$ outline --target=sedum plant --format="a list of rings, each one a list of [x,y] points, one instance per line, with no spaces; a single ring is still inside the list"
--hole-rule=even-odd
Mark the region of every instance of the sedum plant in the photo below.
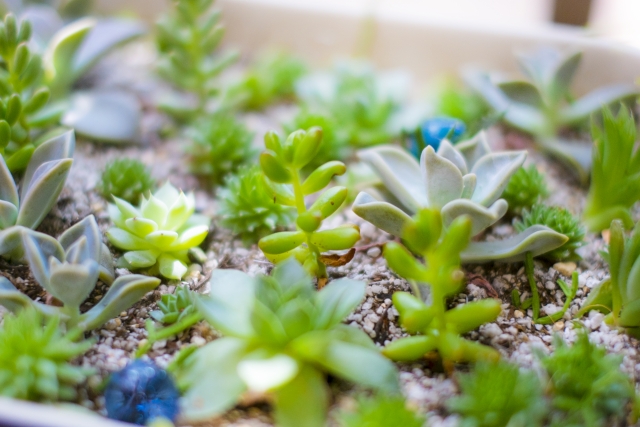
[[[182,320],[186,317],[192,315],[196,310],[196,308],[192,301],[192,293],[188,286],[181,286],[176,288],[175,294],[166,294],[162,295],[161,299],[158,303],[159,310],[155,310],[150,313],[152,318],[164,324],[173,324]]]
[[[89,341],[76,342],[81,336],[78,330],[63,333],[59,317],[46,317],[36,310],[31,308],[23,310],[16,315],[5,314],[0,331],[0,396],[27,400],[56,402],[62,400],[74,400],[77,396],[76,386],[83,382],[90,371],[84,368],[72,365],[70,361],[86,352],[93,344]],[[0,287],[6,279],[0,277]]]
[[[393,303],[400,316],[400,324],[408,332],[415,335],[394,341],[384,348],[383,353],[392,360],[410,361],[420,358],[436,350],[445,362],[474,362],[480,360],[497,360],[501,355],[492,348],[464,339],[460,335],[475,329],[484,323],[494,321],[501,312],[500,301],[490,299],[472,302],[447,310],[447,299],[455,295],[462,289],[464,276],[460,266],[460,254],[470,240],[472,224],[468,216],[457,218],[447,229],[443,229],[441,215],[438,210],[422,209],[416,214],[415,218],[405,225],[402,236],[411,251],[418,254],[424,259],[424,263],[416,260],[412,254],[399,243],[390,242],[385,245],[383,254],[391,269],[411,284],[417,297],[405,292],[395,292],[392,297]],[[429,292],[429,305],[422,301],[427,298],[426,287]]]
[[[381,355],[372,341],[362,330],[340,323],[364,298],[365,284],[361,282],[348,279],[334,280],[317,293],[309,276],[294,259],[275,267],[271,276],[251,277],[237,270],[214,270],[210,283],[210,296],[198,298],[196,303],[206,320],[225,336],[197,350],[185,360],[178,378],[180,384],[188,386],[181,405],[183,417],[189,422],[208,419],[234,406],[245,393],[258,397],[267,395],[273,403],[276,425],[283,427],[325,427],[330,396],[325,377],[329,374],[381,392],[399,393],[398,376],[395,366]]]
[[[147,197],[143,197],[139,207],[135,207],[124,200],[114,197],[114,204],[109,204],[109,213],[114,225],[106,234],[112,245],[126,252],[118,261],[118,265],[132,270],[147,269],[154,274],[159,274],[169,279],[181,279],[187,271],[189,249],[194,248],[201,244],[207,236],[210,222],[209,218],[201,215],[195,215],[195,199],[193,193],[184,194],[168,182],[157,191]]]
[[[539,172],[535,165],[531,165],[528,167],[522,167],[517,170],[510,179],[501,196],[508,204],[508,211],[512,214],[520,214],[523,209],[530,209],[536,204],[549,196],[549,192],[545,178],[543,174]]]
[[[318,167],[303,181],[300,172],[314,157],[320,148],[322,141],[322,129],[314,127],[308,131],[299,130],[290,134],[283,144],[275,132],[266,133],[265,138],[266,151],[261,154],[260,163],[263,171],[270,183],[274,201],[282,205],[296,207],[296,231],[279,232],[262,238],[259,242],[259,247],[271,262],[277,263],[294,256],[309,273],[325,281],[327,277],[326,264],[334,257],[322,255],[322,251],[343,250],[350,249],[360,238],[359,228],[351,223],[333,229],[319,230],[323,221],[339,209],[347,196],[347,188],[339,186],[332,187],[320,194],[311,206],[307,207],[305,197],[318,192],[327,186],[335,175],[342,175],[346,170],[345,164],[337,161],[328,162]],[[340,263],[349,262],[349,258]]]
[[[425,422],[425,418],[407,407],[405,399],[399,396],[395,396],[383,394],[377,394],[370,397],[360,396],[357,400],[357,406],[351,410],[343,410],[338,413],[337,419],[340,427],[386,427],[391,426],[414,427],[422,427]]]
[[[630,211],[632,207],[640,198],[640,149],[636,148],[636,126],[631,112],[623,106],[615,117],[607,107],[603,111],[603,129],[592,126],[592,134],[594,142],[593,151],[593,163],[590,186],[585,207],[583,213],[583,220],[589,230],[597,233],[607,228],[613,219],[621,219],[626,227],[631,228],[634,224]]]
[[[143,163],[137,159],[123,158],[119,158],[108,162],[101,175],[101,179],[96,188],[96,189],[104,198],[109,199],[113,196],[117,197],[130,203],[137,203],[142,195],[153,190],[155,186],[155,181],[151,176],[149,168]]]
[[[285,206],[274,201],[269,187],[265,182],[265,178],[259,166],[255,165],[241,168],[236,175],[231,175],[227,178],[225,187],[221,189],[218,195],[220,202],[219,213],[222,225],[241,237],[247,243],[253,243],[278,228],[289,226],[294,222],[295,214],[295,207]]]
[[[8,281],[0,282],[0,303],[13,312],[26,307],[34,307],[48,317],[57,316],[69,327],[77,327],[83,330],[95,329],[128,308],[139,300],[143,295],[157,287],[160,282],[158,279],[137,275],[122,276],[114,281],[113,260],[107,247],[102,241],[100,232],[94,217],[89,216],[65,231],[57,240],[45,234],[28,230],[23,233],[25,254],[33,275],[37,283],[51,295],[62,303],[62,307],[56,307],[33,301],[27,296],[21,293]],[[99,302],[86,312],[81,312],[80,307],[94,289],[99,279],[111,285],[108,291]]]
[[[423,150],[419,163],[410,154],[399,148],[385,145],[358,152],[360,159],[369,165],[380,178],[381,184],[374,189],[377,198],[366,192],[359,193],[352,207],[354,213],[386,232],[399,237],[405,225],[411,221],[411,216],[422,208],[437,209],[446,228],[458,217],[466,215],[470,218],[472,236],[477,235],[504,216],[508,208],[507,201],[499,198],[511,177],[525,160],[526,152],[502,152],[492,153],[483,132],[472,139],[458,144],[454,147],[446,140],[442,141],[437,152],[429,146]],[[534,226],[517,235],[504,240],[491,242],[472,242],[461,255],[463,262],[514,261],[522,260],[528,251],[536,255],[555,249],[566,242],[566,237],[544,226]]]

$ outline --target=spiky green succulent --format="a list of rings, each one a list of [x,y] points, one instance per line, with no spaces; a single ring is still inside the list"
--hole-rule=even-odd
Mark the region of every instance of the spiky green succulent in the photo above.
[[[576,252],[577,249],[584,245],[585,229],[577,218],[571,214],[568,210],[561,207],[545,205],[546,204],[536,204],[529,210],[523,210],[521,219],[514,221],[514,225],[517,231],[520,232],[534,225],[543,225],[555,231],[568,237],[568,241],[559,247],[540,256],[553,260],[576,260],[581,258]]]
[[[539,172],[535,165],[531,165],[528,167],[520,167],[511,178],[501,197],[506,200],[508,205],[509,213],[516,214],[522,211],[522,209],[529,209],[535,204],[548,197],[549,192],[544,175]]]
[[[425,421],[424,417],[420,415],[408,408],[405,400],[401,397],[382,394],[378,394],[371,397],[366,397],[362,396],[358,398],[356,410],[348,411],[341,411],[338,415],[338,424],[342,427],[386,427],[391,426],[414,427],[422,427]]]
[[[18,315],[6,314],[0,332],[0,396],[36,401],[47,401],[72,400],[77,397],[76,386],[84,381],[89,370],[71,365],[70,361],[86,352],[91,347],[91,342],[87,341],[76,342],[80,335],[78,331],[63,333],[58,316],[45,319],[39,311],[32,308],[21,311]]]
[[[181,286],[176,289],[175,294],[164,294],[158,304],[159,310],[153,310],[150,314],[153,319],[165,324],[172,324],[181,320],[195,312],[195,304],[193,306],[191,292],[188,286]]]
[[[271,189],[264,180],[264,176],[259,166],[242,167],[236,175],[228,176],[225,187],[220,190],[219,195],[220,204],[219,213],[222,225],[241,237],[246,243],[255,242],[279,227],[285,227],[293,223],[295,212],[293,207],[285,206],[275,202]]]
[[[137,203],[140,199],[141,195],[153,190],[155,186],[155,181],[151,176],[149,168],[140,161],[136,159],[124,158],[120,158],[111,161],[106,165],[96,189],[104,197],[110,201],[113,195],[130,203]]]

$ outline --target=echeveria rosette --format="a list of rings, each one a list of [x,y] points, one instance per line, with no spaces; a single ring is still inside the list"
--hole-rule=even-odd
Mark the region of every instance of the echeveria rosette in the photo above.
[[[193,193],[184,194],[168,182],[156,192],[142,199],[140,206],[136,207],[123,200],[114,197],[115,204],[109,204],[110,216],[115,226],[106,233],[108,239],[116,247],[125,251],[124,255],[118,260],[118,265],[130,269],[148,269],[170,279],[181,279],[187,271],[188,260],[188,250],[201,244],[206,237],[209,229],[210,219],[204,216],[195,214],[195,199]]]
[[[325,377],[327,373],[372,389],[389,393],[399,393],[397,370],[393,364],[382,356],[372,341],[362,330],[341,323],[364,298],[365,283],[349,279],[334,280],[317,293],[310,277],[295,260],[289,260],[274,267],[272,276],[251,277],[237,270],[214,270],[210,282],[210,295],[198,298],[196,304],[208,322],[224,335],[198,350],[185,360],[178,374],[179,384],[187,387],[181,405],[184,419],[189,422],[209,419],[235,406],[244,393],[272,398],[276,423],[282,427],[325,427],[330,396]]]
[[[391,146],[380,146],[359,152],[359,157],[375,171],[383,183],[375,189],[379,198],[363,191],[358,195],[353,206],[354,213],[392,235],[401,236],[403,228],[410,220],[411,216],[423,207],[440,210],[445,227],[449,225],[458,217],[466,215],[471,219],[472,235],[477,235],[504,216],[508,208],[507,201],[499,198],[511,177],[523,163],[526,156],[526,152],[502,152],[492,153],[482,131],[471,140],[458,143],[454,148],[447,140],[443,140],[437,153],[431,146],[423,150],[419,163],[407,151]],[[558,247],[566,241],[566,237],[542,226],[534,226],[520,234],[502,241],[488,242],[472,242],[462,256],[463,262],[514,261],[524,259],[525,253],[529,251],[536,255]]]

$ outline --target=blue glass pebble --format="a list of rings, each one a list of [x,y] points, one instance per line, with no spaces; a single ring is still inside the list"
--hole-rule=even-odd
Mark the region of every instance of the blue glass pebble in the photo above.
[[[130,363],[122,370],[111,375],[105,391],[105,400],[108,417],[112,419],[133,423],[140,425],[144,425],[156,418],[163,417],[175,422],[179,409],[178,405],[179,393],[174,381],[166,371],[161,369],[151,362],[138,359]]]
[[[424,120],[420,127],[424,143],[431,146],[436,150],[439,148],[441,140],[448,136],[448,139],[452,142],[456,142],[466,131],[466,127],[464,123],[457,119],[446,117],[438,117]],[[416,139],[415,135],[411,135],[410,141],[410,152],[419,159],[421,152],[420,147]]]

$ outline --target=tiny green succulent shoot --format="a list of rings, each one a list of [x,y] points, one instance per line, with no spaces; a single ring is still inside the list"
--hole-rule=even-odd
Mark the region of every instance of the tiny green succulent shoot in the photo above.
[[[409,361],[423,358],[426,354],[437,350],[441,358],[447,362],[474,362],[480,360],[497,360],[500,356],[496,349],[463,339],[460,335],[475,329],[481,325],[495,320],[501,312],[500,302],[493,299],[470,302],[447,311],[447,299],[458,293],[462,288],[464,275],[460,267],[460,254],[470,241],[472,225],[468,216],[458,217],[447,229],[443,228],[441,216],[439,210],[421,209],[405,227],[402,236],[409,249],[424,258],[424,263],[419,262],[405,247],[395,241],[385,244],[384,256],[393,271],[410,282],[417,296],[404,292],[395,292],[392,297],[393,303],[400,316],[400,323],[407,332],[415,335],[394,341],[384,348],[383,353],[392,360]],[[429,306],[422,300],[426,298],[425,287],[429,288]]]
[[[407,403],[403,397],[378,393],[376,395],[369,397],[362,395],[358,397],[355,407],[350,410],[343,410],[339,412],[336,418],[340,427],[387,427],[391,426],[414,427],[422,427],[425,422],[425,418],[407,407]]]
[[[201,244],[208,234],[210,219],[204,216],[195,214],[195,199],[193,193],[184,194],[168,182],[157,191],[147,197],[143,196],[139,207],[135,207],[124,200],[114,197],[114,204],[109,204],[109,213],[114,225],[106,234],[112,245],[126,252],[118,261],[119,266],[134,270],[141,269],[149,269],[152,273],[161,275],[169,279],[181,279],[188,270],[188,250]]]
[[[501,196],[509,204],[508,211],[512,214],[520,214],[523,209],[531,209],[532,206],[545,199],[549,196],[549,192],[544,174],[540,173],[535,165],[531,165],[528,167],[522,167],[518,169],[509,181]]]
[[[74,400],[77,396],[76,386],[82,383],[90,371],[81,367],[73,366],[70,362],[87,351],[92,346],[90,341],[76,342],[80,337],[78,331],[62,332],[59,318],[55,317],[46,318],[36,309],[25,309],[16,315],[6,314],[0,329],[0,396],[35,401],[56,402],[62,400]]]
[[[630,212],[631,208],[640,198],[640,150],[636,146],[636,127],[633,116],[630,110],[622,105],[616,117],[607,107],[603,111],[603,126],[601,130],[593,121],[592,134],[594,142],[592,154],[593,158],[593,164],[591,176],[591,182],[583,215],[583,220],[590,231],[598,232],[607,228],[613,219],[621,219],[627,228],[631,228],[634,223]]]
[[[160,283],[159,279],[138,275],[119,276],[114,282],[113,259],[103,240],[94,216],[89,216],[65,231],[57,240],[50,236],[24,228],[22,234],[25,255],[36,282],[51,295],[62,303],[62,307],[56,307],[37,302],[20,292],[5,278],[0,278],[0,304],[12,311],[16,312],[24,308],[35,308],[47,317],[56,316],[69,327],[77,327],[82,330],[94,329],[115,317],[138,301],[143,295],[152,290]],[[95,288],[98,279],[111,285],[100,301],[87,311],[81,312],[81,306]]]
[[[584,239],[586,231],[578,219],[574,216],[565,208],[540,204],[536,204],[529,210],[523,210],[521,220],[515,219],[514,224],[515,228],[519,233],[534,225],[543,225],[561,234],[565,235],[568,239],[564,244],[557,248],[543,254],[541,256],[550,260],[556,261],[569,260],[580,260],[581,258],[575,251],[585,244]]]
[[[159,310],[155,310],[150,313],[151,317],[159,322],[166,324],[172,324],[177,322],[194,313],[196,310],[195,306],[192,302],[191,292],[188,286],[178,286],[174,294],[166,294],[162,295],[161,299],[158,303]]]
[[[229,229],[247,243],[254,243],[261,238],[272,232],[277,228],[283,228],[293,224],[295,217],[295,207],[285,206],[274,201],[270,189],[265,182],[265,178],[259,165],[242,167],[236,175],[231,175],[227,178],[225,187],[221,188],[218,194],[220,205],[218,212],[221,219],[221,225]]]
[[[315,156],[320,149],[322,141],[322,129],[314,127],[308,131],[299,130],[290,134],[283,144],[276,133],[270,132],[265,135],[266,151],[261,154],[260,163],[264,174],[270,182],[274,200],[282,205],[295,207],[297,212],[297,231],[279,232],[262,238],[259,242],[259,247],[271,262],[277,263],[294,256],[309,273],[321,279],[326,279],[327,275],[325,262],[326,258],[321,252],[326,251],[350,249],[360,238],[359,228],[351,223],[332,229],[318,231],[324,220],[340,208],[347,196],[348,191],[345,187],[335,186],[323,192],[308,209],[304,197],[324,189],[335,175],[342,175],[346,170],[345,164],[338,161],[332,161],[318,167],[303,181],[301,177],[301,171]]]
[[[251,277],[238,270],[214,269],[210,282],[210,295],[197,298],[195,302],[207,321],[224,335],[199,349],[185,360],[178,376],[179,383],[188,387],[182,402],[182,413],[186,421],[191,422],[210,418],[234,406],[245,392],[260,396],[266,395],[273,398],[275,421],[280,427],[325,427],[330,396],[325,377],[327,373],[377,391],[388,393],[399,393],[398,374],[394,364],[383,357],[368,335],[361,330],[341,323],[364,298],[365,283],[349,279],[337,279],[316,293],[310,276],[295,260],[291,259],[276,266],[270,276]]]
[[[153,190],[155,186],[155,181],[151,176],[149,168],[143,163],[137,159],[125,158],[118,158],[107,163],[101,177],[96,189],[103,197],[109,200],[114,196],[131,203],[138,203],[142,195]]]

